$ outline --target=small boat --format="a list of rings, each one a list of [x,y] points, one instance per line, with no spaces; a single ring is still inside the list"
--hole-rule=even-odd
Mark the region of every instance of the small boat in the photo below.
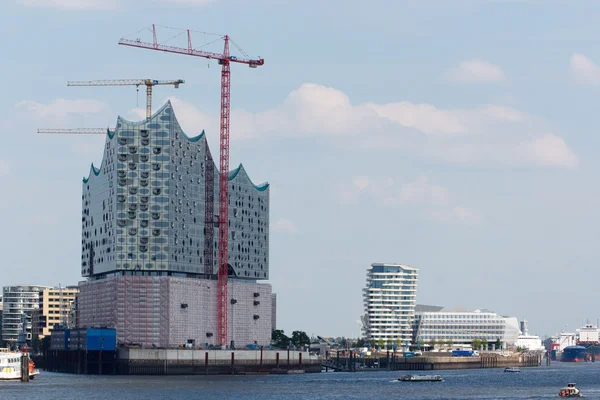
[[[518,373],[521,372],[519,368],[517,367],[506,367],[504,370],[504,372],[514,373]]]
[[[423,382],[443,382],[443,378],[441,376],[437,375],[406,375],[399,378],[397,379],[400,381]]]
[[[23,353],[19,352],[12,352],[5,348],[0,348],[0,380],[16,380],[21,379],[21,360]],[[32,379],[40,373],[38,369],[36,369],[33,361],[29,360],[28,366],[29,374],[29,378]]]
[[[583,396],[578,388],[577,390],[575,383],[568,383],[567,387],[561,388],[559,392],[559,396],[561,397],[568,398],[578,398],[583,397]]]

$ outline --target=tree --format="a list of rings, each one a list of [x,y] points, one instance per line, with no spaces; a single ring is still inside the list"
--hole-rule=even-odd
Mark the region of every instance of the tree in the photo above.
[[[393,340],[390,338],[388,338],[386,342],[386,348],[387,350],[391,350],[393,347]]]
[[[488,343],[487,339],[483,339],[481,342],[481,343],[484,347],[484,351],[485,349],[487,352],[488,348]]]
[[[278,347],[287,347],[290,343],[290,338],[285,335],[283,330],[280,330],[276,329],[272,331],[272,335],[271,342],[273,346]]]
[[[472,342],[472,346],[474,350],[478,350],[482,344],[482,341],[480,339],[476,338],[474,338]]]
[[[363,338],[359,338],[356,343],[356,347],[365,347],[366,344],[364,339]]]
[[[437,339],[432,338],[429,343],[429,344],[431,348],[431,350],[435,349],[436,344],[437,344],[439,343],[435,340]]]
[[[495,345],[496,347],[496,349],[500,349],[502,348],[502,344],[500,339],[499,337],[496,341]]]
[[[302,347],[309,346],[310,344],[310,340],[308,336],[305,332],[301,331],[293,331],[291,339],[292,344],[297,347]]]
[[[383,338],[382,340],[381,338],[377,340],[377,348],[378,350],[383,348],[384,344]]]

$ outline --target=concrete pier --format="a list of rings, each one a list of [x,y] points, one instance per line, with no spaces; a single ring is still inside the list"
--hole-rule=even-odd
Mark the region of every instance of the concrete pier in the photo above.
[[[276,374],[299,373],[312,373],[321,371],[321,361],[319,357],[306,352],[287,350],[267,350],[263,349],[249,350],[226,350],[170,349],[119,348],[117,352],[105,351],[101,352],[85,351],[50,351],[47,365],[49,371],[82,374],[156,375],[203,375],[226,374]]]

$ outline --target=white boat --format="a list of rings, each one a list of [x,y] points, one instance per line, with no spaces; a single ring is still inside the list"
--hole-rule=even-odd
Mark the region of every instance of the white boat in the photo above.
[[[521,372],[519,368],[517,367],[506,367],[504,370],[504,372],[517,373]]]
[[[425,382],[443,382],[443,378],[441,376],[437,375],[405,375],[407,376],[403,376],[398,379],[400,381],[404,381]]]
[[[561,397],[570,398],[578,398],[583,397],[579,389],[576,388],[575,383],[568,383],[567,387],[561,388],[559,392],[559,396]]]
[[[0,380],[17,380],[21,379],[21,362],[23,354],[24,353],[8,351],[8,349],[0,349]],[[30,359],[29,364],[29,377],[32,379],[39,374],[39,370],[35,369],[34,363]]]

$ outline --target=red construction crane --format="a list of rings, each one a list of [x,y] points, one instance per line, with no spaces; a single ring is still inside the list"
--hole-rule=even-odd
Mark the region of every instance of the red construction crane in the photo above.
[[[218,60],[218,64],[222,65],[221,80],[221,110],[220,133],[220,166],[219,189],[219,218],[218,225],[219,229],[218,280],[218,344],[227,345],[228,325],[227,308],[228,310],[227,294],[228,266],[228,186],[229,164],[229,136],[230,114],[230,63],[246,64],[253,68],[264,65],[264,59],[250,59],[242,50],[238,48],[246,58],[240,58],[230,55],[229,46],[230,39],[227,34],[221,37],[224,41],[224,49],[222,54],[194,49],[192,45],[190,30],[187,30],[188,48],[158,44],[155,25],[152,24],[153,43],[144,42],[139,39],[133,40],[121,38],[118,44],[129,46]],[[212,209],[212,196],[205,206],[210,210]]]

